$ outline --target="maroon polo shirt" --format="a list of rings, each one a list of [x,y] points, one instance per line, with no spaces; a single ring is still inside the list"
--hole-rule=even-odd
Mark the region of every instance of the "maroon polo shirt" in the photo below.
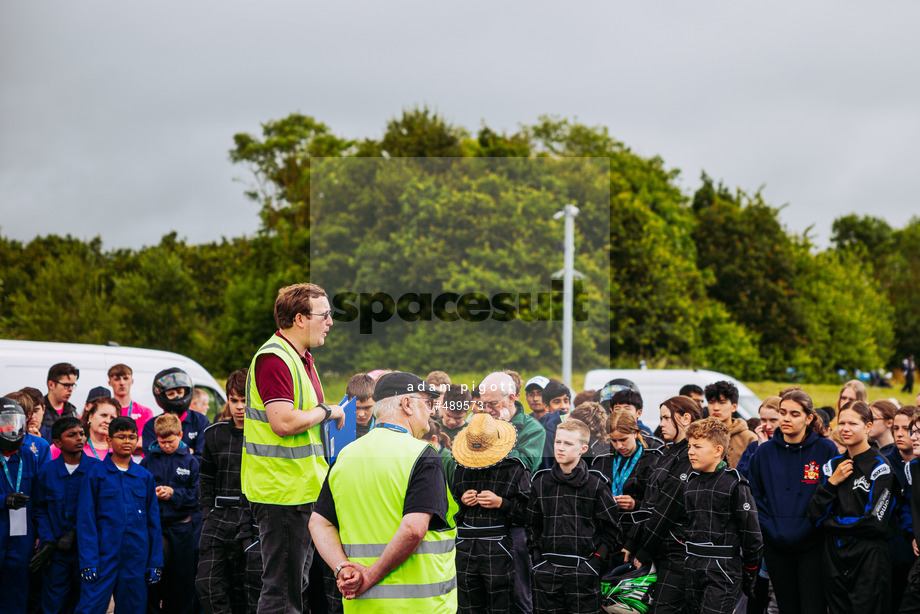
[[[279,357],[273,354],[263,354],[257,359],[254,376],[257,388],[264,405],[274,401],[287,401],[293,403],[294,399],[294,382],[287,364]],[[323,394],[314,365],[313,358],[308,348],[304,355],[300,356],[319,402],[324,402]],[[293,344],[278,331],[274,334],[281,339],[299,354]]]

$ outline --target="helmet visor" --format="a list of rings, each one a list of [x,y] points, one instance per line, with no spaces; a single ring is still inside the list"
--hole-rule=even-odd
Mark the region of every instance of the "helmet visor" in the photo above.
[[[185,372],[178,372],[176,373],[170,373],[157,378],[154,383],[155,388],[162,391],[181,388],[187,388],[191,391],[194,387],[191,378]]]
[[[0,436],[11,439],[17,438],[25,428],[26,419],[24,415],[19,413],[5,413],[0,415]]]
[[[602,403],[606,401],[609,402],[616,393],[625,390],[632,389],[628,386],[619,384],[607,384],[601,389],[598,401]]]

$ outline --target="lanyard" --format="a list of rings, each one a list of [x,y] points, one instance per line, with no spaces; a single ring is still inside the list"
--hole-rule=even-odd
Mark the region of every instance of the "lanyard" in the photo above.
[[[12,478],[8,470],[8,463],[5,455],[0,454],[0,462],[2,462],[3,468],[6,478],[13,490],[13,492],[19,492],[21,484],[23,469],[24,459],[21,453],[20,454],[17,480],[14,486]]]
[[[376,424],[375,428],[384,428],[399,432],[406,433],[408,434],[408,430],[402,427],[393,424],[380,422]]]
[[[91,439],[88,439],[87,442],[93,454],[96,458],[96,459],[101,461],[102,460],[95,449],[92,444]]]
[[[613,473],[611,483],[611,489],[614,496],[622,495],[625,482],[632,472],[643,452],[643,446],[639,443],[636,450],[630,459],[624,459],[621,455],[617,460],[613,469]]]

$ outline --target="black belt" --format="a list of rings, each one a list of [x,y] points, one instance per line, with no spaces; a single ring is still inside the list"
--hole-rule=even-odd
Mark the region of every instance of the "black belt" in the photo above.
[[[550,563],[557,566],[575,568],[583,561],[587,561],[587,557],[582,557],[575,555],[569,555],[554,553],[543,553],[543,558]]]
[[[484,527],[457,526],[457,535],[458,539],[472,539],[499,538],[507,536],[508,532],[506,526]]]
[[[700,543],[684,542],[686,554],[699,557],[720,558],[736,558],[740,553],[739,548],[735,546],[727,545],[699,544]]]
[[[242,498],[238,496],[215,496],[214,508],[235,508],[242,507]]]

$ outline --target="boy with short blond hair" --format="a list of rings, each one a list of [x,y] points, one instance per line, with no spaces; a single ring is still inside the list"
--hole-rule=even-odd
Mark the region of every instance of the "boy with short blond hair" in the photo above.
[[[174,414],[166,413],[155,418],[154,427],[157,443],[150,446],[148,454],[141,463],[153,476],[156,484],[155,492],[159,505],[162,533],[166,546],[162,582],[148,590],[148,607],[150,611],[184,614],[192,614],[195,600],[195,525],[192,521],[192,516],[198,509],[198,484],[199,462],[182,440],[183,431],[180,419]]]
[[[748,482],[737,470],[729,468],[725,460],[731,437],[729,427],[716,416],[690,423],[686,433],[689,460],[693,469],[688,475],[684,500],[687,517],[685,547],[688,554],[684,571],[687,599],[687,612],[732,613],[742,590],[747,596],[752,594],[760,566],[763,546],[756,506]]]
[[[526,513],[526,524],[529,530],[528,543],[533,561],[534,610],[542,612],[599,612],[601,605],[600,579],[613,553],[620,551],[623,542],[617,507],[607,480],[601,473],[589,470],[581,456],[587,451],[590,434],[589,427],[579,420],[570,418],[557,426],[554,443],[554,466],[535,473]]]
[[[430,372],[426,378],[426,382],[440,390],[440,396],[434,402],[433,413],[433,417],[437,419],[441,419],[441,409],[446,389],[451,383],[449,375],[442,371],[435,370]]]

